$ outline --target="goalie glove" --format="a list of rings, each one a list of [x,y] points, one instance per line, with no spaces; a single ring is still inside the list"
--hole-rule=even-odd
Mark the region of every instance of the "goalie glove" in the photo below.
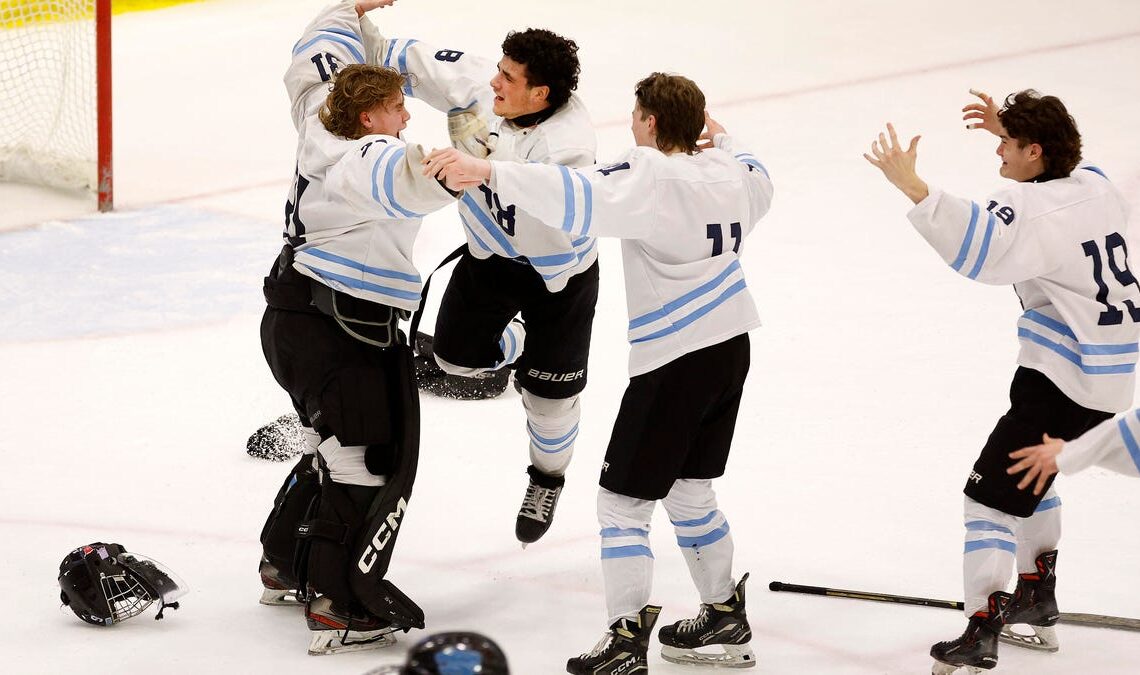
[[[494,149],[499,135],[490,131],[486,121],[479,113],[479,107],[473,107],[463,110],[456,110],[448,113],[448,130],[452,145],[456,149],[479,159],[485,159]]]

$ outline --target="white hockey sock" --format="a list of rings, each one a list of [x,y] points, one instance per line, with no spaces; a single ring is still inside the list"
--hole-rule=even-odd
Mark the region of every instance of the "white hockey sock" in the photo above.
[[[967,617],[988,607],[988,597],[993,592],[1007,590],[1014,569],[1017,535],[1021,519],[981,504],[965,496],[964,517],[966,530],[963,563],[965,598],[964,607]]]
[[[655,502],[627,497],[599,487],[597,508],[601,539],[601,557],[609,626],[621,618],[633,618],[648,602],[651,589],[654,558],[650,546],[648,535]]]
[[[320,443],[318,451],[324,461],[332,481],[341,484],[369,486],[381,486],[385,484],[385,478],[368,472],[365,462],[365,454],[366,446],[341,446],[338,440],[333,436]]]
[[[716,497],[709,480],[680,479],[675,482],[663,503],[675,530],[678,545],[681,549],[702,603],[707,604],[721,602],[732,597],[735,585],[732,576],[732,567],[734,547],[728,523],[723,515],[717,508]]]
[[[491,370],[497,370],[510,365],[514,363],[522,353],[525,339],[525,327],[521,322],[511,321],[503,332],[498,343],[504,358],[493,366]]]
[[[529,439],[529,451],[531,462],[536,468],[546,474],[560,476],[564,474],[571,459],[579,428],[580,408],[577,395],[567,399],[549,399],[537,396],[523,388],[522,395],[523,404],[527,415],[527,428]]]
[[[1017,573],[1036,573],[1035,561],[1039,554],[1057,549],[1061,534],[1061,501],[1052,485],[1032,516],[1021,520],[1017,542]]]

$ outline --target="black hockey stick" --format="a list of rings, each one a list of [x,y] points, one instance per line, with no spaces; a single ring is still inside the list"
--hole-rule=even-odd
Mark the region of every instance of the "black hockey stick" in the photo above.
[[[843,598],[951,609],[964,610],[964,603],[957,601],[848,590],[814,586],[809,586],[773,581],[769,584],[769,591],[780,592],[780,591]],[[1094,614],[1061,612],[1059,623],[1109,628],[1133,631],[1140,631],[1140,619]]]

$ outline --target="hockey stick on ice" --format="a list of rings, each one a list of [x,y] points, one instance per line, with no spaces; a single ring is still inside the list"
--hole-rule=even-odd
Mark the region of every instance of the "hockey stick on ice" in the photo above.
[[[779,591],[882,602],[962,610],[964,606],[963,602],[937,599],[905,596],[793,584],[776,581],[769,583],[769,591]],[[1094,614],[1061,612],[1059,623],[1134,631],[1140,631],[1140,619]]]

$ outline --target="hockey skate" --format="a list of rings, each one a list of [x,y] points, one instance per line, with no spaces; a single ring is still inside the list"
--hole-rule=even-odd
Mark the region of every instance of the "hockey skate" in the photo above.
[[[1036,573],[1019,575],[1017,586],[1006,617],[1005,625],[999,637],[1002,642],[1046,652],[1057,652],[1059,647],[1055,626],[1060,615],[1055,595],[1056,578],[1055,573],[1057,550],[1039,554],[1035,561]],[[1027,633],[1014,629],[1012,624],[1026,625],[1031,632]]]
[[[654,625],[661,610],[659,606],[647,605],[640,610],[637,619],[620,619],[611,626],[609,630],[590,652],[569,659],[567,663],[567,672],[576,675],[648,674],[647,656],[648,646]]]
[[[309,600],[306,609],[306,618],[312,635],[308,651],[309,655],[322,655],[387,647],[396,644],[395,632],[399,630],[408,630],[375,617],[343,611],[333,605],[332,601],[324,596]]]
[[[263,589],[259,604],[277,606],[302,606],[305,601],[304,595],[298,592],[299,583],[289,575],[279,570],[267,560],[263,558],[259,568]]]
[[[972,675],[994,668],[998,660],[998,637],[1005,619],[1005,615],[1012,597],[1009,593],[998,591],[989,595],[987,611],[978,611],[971,617],[964,633],[958,639],[938,643],[933,646],[930,653],[935,660],[931,675],[949,675],[964,667]]]
[[[742,576],[732,596],[723,603],[702,604],[698,616],[662,627],[658,634],[662,647],[661,655],[663,659],[672,663],[718,667],[741,668],[756,666],[755,656],[749,646],[751,634],[745,611],[745,583],[749,575]],[[706,647],[714,647],[714,650],[698,651]]]
[[[563,476],[554,476],[545,474],[532,465],[527,468],[529,483],[516,520],[516,538],[525,545],[539,540],[549,529],[565,480]]]

